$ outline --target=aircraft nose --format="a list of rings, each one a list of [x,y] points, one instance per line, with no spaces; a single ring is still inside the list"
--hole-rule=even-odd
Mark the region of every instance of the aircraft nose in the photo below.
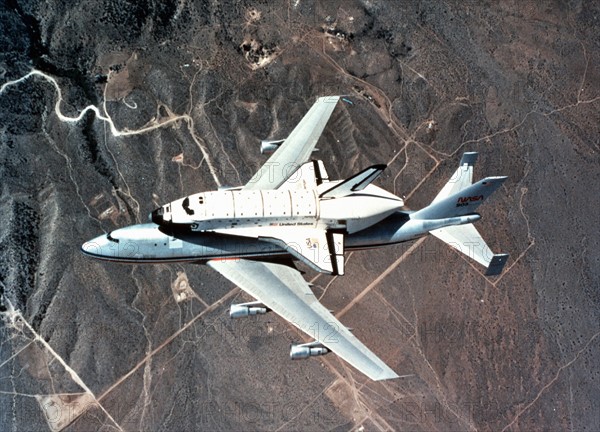
[[[81,252],[85,255],[93,257],[102,257],[110,255],[110,250],[109,243],[105,235],[94,238],[84,243],[81,247]]]

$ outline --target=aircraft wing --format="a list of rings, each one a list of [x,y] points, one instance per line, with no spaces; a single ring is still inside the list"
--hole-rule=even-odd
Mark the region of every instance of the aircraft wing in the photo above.
[[[290,177],[309,159],[340,97],[336,96],[320,97],[283,143],[244,187],[245,190],[273,190],[278,188]]]
[[[380,380],[398,378],[397,374],[363,344],[320,303],[311,290],[308,284],[297,270],[282,264],[238,259],[240,260],[209,260],[208,265],[220,273],[263,304],[326,347],[372,380]]]

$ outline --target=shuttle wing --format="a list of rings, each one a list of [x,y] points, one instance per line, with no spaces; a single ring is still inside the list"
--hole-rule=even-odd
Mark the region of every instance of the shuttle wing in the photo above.
[[[317,271],[331,274],[344,275],[344,243],[343,234],[339,233],[329,233],[323,229],[313,228],[302,228],[296,229],[292,228],[287,228],[273,229],[270,235],[262,235],[258,237],[261,240],[276,244],[307,265]]]
[[[398,378],[397,374],[363,344],[338,320],[321,304],[310,289],[308,284],[297,270],[282,264],[244,260],[211,260],[207,264],[276,313],[329,349],[372,380],[380,380]]]
[[[305,227],[278,227],[274,227],[219,229],[212,231],[222,234],[254,238],[277,245],[316,271],[331,274],[344,275],[344,234],[335,232],[328,232],[324,229]]]
[[[310,157],[340,97],[336,96],[319,98],[284,142],[273,154],[261,168],[244,187],[245,190],[262,190],[277,189],[303,165]]]

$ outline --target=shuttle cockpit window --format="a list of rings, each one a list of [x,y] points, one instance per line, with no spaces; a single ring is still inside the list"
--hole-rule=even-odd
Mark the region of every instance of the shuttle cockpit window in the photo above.
[[[189,197],[186,197],[182,202],[182,207],[189,216],[194,215],[194,211],[191,207],[190,209],[190,202]]]

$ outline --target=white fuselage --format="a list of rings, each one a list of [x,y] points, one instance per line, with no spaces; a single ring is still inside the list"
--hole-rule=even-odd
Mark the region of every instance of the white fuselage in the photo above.
[[[253,228],[283,226],[300,226],[310,228],[343,229],[350,233],[362,230],[380,221],[403,206],[403,200],[377,186],[369,185],[359,193],[339,198],[320,198],[319,193],[334,186],[338,182],[328,182],[315,189],[304,189],[292,190],[288,189],[270,190],[226,190],[198,193],[177,200],[165,205],[161,209],[162,223],[190,226],[193,231],[209,231],[242,228]]]
[[[120,228],[110,233],[99,236],[85,243],[81,248],[84,253],[95,258],[115,261],[139,263],[147,262],[154,263],[175,261],[176,262],[195,262],[213,259],[264,258],[287,256],[288,252],[273,244],[250,238],[234,235],[222,235],[211,232],[193,232],[187,231],[168,233],[162,227],[151,223]],[[374,248],[413,240],[427,234],[431,230],[445,226],[472,223],[479,219],[480,215],[471,215],[432,221],[412,220],[409,213],[400,211],[392,214],[382,221],[366,229],[346,237],[346,250],[352,250]]]

